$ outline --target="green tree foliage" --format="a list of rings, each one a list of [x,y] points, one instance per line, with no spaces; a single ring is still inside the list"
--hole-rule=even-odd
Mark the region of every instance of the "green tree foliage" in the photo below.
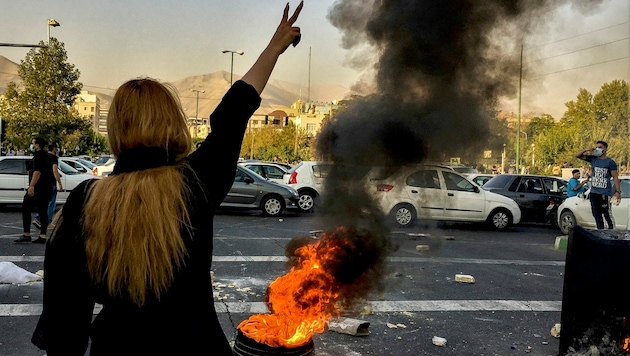
[[[305,129],[300,129],[292,123],[288,123],[290,125],[279,128],[270,125],[260,128],[252,128],[246,132],[241,149],[240,157],[268,161],[276,159],[281,162],[289,163],[312,159],[312,153],[311,148],[312,138]]]
[[[536,172],[546,172],[551,164],[567,162],[576,167],[586,164],[575,157],[576,153],[583,149],[593,147],[596,141],[601,140],[608,142],[610,148],[608,154],[619,163],[627,163],[630,155],[630,137],[628,96],[629,88],[628,84],[622,80],[616,80],[609,83],[605,83],[595,95],[584,89],[580,89],[576,99],[566,103],[567,110],[558,122],[552,122],[542,114],[539,120],[532,120],[528,129],[534,137],[535,146]]]
[[[96,153],[104,148],[104,138],[97,138],[91,127],[91,122],[72,109],[74,98],[81,92],[82,84],[78,81],[80,73],[73,65],[67,62],[67,55],[63,44],[52,37],[48,46],[30,50],[20,64],[18,71],[24,87],[21,91],[14,83],[10,83],[4,95],[4,100],[0,100],[0,116],[7,121],[6,140],[5,145],[15,149],[24,149],[28,146],[32,137],[40,136],[51,142],[58,142],[64,150],[71,150],[75,153]],[[44,46],[44,41],[39,43]]]

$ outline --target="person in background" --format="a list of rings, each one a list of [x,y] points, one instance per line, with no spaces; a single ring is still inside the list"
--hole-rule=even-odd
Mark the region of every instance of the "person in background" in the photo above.
[[[585,149],[577,153],[576,157],[585,161],[590,162],[592,167],[591,178],[591,189],[589,195],[592,213],[595,219],[598,229],[604,229],[604,219],[606,220],[609,229],[613,229],[615,225],[611,218],[610,209],[610,201],[611,195],[619,199],[621,198],[620,182],[618,176],[618,170],[616,162],[607,156],[608,144],[604,141],[597,141],[595,148]],[[611,178],[613,181],[613,186],[611,186]],[[585,154],[590,151],[592,154]]]
[[[572,172],[572,176],[569,180],[567,187],[567,197],[571,197],[576,196],[580,193],[582,193],[586,191],[585,185],[589,182],[589,178],[587,175],[586,179],[581,182],[579,181],[581,173],[579,169],[574,169]]]
[[[49,220],[51,223],[55,212],[57,192],[63,190],[63,187],[61,179],[58,168],[58,153],[59,147],[55,144],[49,144],[48,147],[48,157],[51,161],[52,167],[52,171],[55,181],[52,185],[52,193],[51,198],[49,202],[47,211],[48,213]],[[34,218],[32,223],[39,229],[41,229],[40,215],[36,214],[35,218]],[[48,226],[50,228],[50,222]]]
[[[48,222],[48,214],[47,209],[52,193],[52,188],[54,181],[51,162],[44,148],[48,144],[45,139],[39,137],[32,140],[30,150],[34,152],[34,156],[32,160],[32,174],[27,191],[24,197],[22,205],[22,209],[23,235],[13,242],[18,243],[25,243],[29,242],[38,243],[46,243],[46,238]],[[41,222],[40,233],[39,238],[32,240],[30,235],[31,213],[35,207],[40,216]]]
[[[172,88],[151,79],[137,79],[126,82],[115,92],[108,114],[108,138],[110,150],[118,158],[111,176],[84,182],[73,189],[65,204],[46,249],[44,267],[43,309],[31,341],[49,355],[83,355],[90,345],[90,355],[233,355],[232,349],[223,331],[214,306],[210,274],[213,246],[213,215],[233,184],[237,162],[248,121],[260,104],[262,92],[280,55],[292,44],[296,45],[300,38],[300,29],[294,25],[304,4],[300,3],[290,18],[287,4],[281,21],[269,43],[242,79],[234,82],[210,117],[211,131],[200,147],[191,153],[192,140],[178,96]],[[103,306],[93,319],[95,302]]]

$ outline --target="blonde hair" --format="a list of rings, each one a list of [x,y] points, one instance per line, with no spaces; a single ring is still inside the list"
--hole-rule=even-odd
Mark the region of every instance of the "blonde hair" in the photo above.
[[[106,287],[110,295],[129,297],[137,306],[142,306],[150,295],[160,298],[160,294],[169,287],[176,271],[181,265],[186,252],[185,244],[181,237],[181,230],[190,226],[188,207],[189,194],[182,170],[187,169],[187,165],[181,163],[113,175],[94,182],[90,187],[83,217],[83,228],[86,235],[86,249],[88,269],[93,281]],[[127,150],[143,146],[163,148],[174,162],[178,162],[188,154],[191,148],[191,138],[186,125],[185,116],[174,90],[152,79],[136,79],[123,84],[117,91],[112,101],[108,117],[109,148],[116,157]]]

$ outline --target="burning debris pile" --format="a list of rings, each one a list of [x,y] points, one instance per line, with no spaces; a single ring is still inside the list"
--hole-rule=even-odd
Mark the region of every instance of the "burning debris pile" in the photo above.
[[[273,347],[298,347],[311,342],[313,334],[325,331],[327,320],[333,316],[339,316],[342,310],[349,307],[377,286],[384,261],[386,248],[382,245],[382,241],[387,241],[381,236],[375,236],[367,230],[358,230],[340,227],[334,231],[321,234],[320,239],[310,244],[305,244],[294,251],[293,265],[287,274],[278,278],[270,284],[265,301],[271,314],[256,314],[237,325],[240,332],[252,340]]]

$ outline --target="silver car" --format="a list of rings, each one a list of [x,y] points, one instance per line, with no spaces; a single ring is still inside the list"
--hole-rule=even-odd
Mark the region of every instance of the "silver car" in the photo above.
[[[255,210],[260,209],[264,215],[271,216],[278,216],[285,210],[299,210],[298,204],[299,196],[296,190],[290,187],[270,181],[250,170],[245,167],[237,166],[235,178],[232,187],[223,201],[220,206],[223,208],[229,208],[250,209]]]

